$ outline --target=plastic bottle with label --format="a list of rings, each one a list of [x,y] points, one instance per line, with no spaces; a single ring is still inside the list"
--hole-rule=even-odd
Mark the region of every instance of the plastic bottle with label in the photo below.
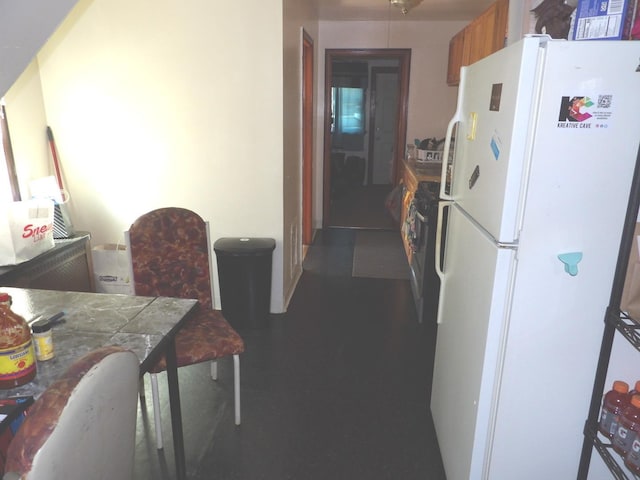
[[[637,437],[637,435],[640,430],[640,395],[634,395],[631,399],[629,405],[625,407],[619,417],[617,428],[612,441],[613,449],[622,456],[625,457],[631,448],[633,442]]]
[[[630,388],[627,383],[623,381],[618,380],[613,382],[613,388],[604,395],[599,424],[599,431],[604,435],[611,439],[613,438],[618,426],[618,418],[622,411],[629,403],[628,393]]]
[[[634,385],[633,389],[632,389],[628,392],[628,396],[629,400],[635,395],[640,395],[640,380],[637,380]]]
[[[33,343],[29,326],[24,318],[12,311],[11,306],[11,297],[3,291],[0,295],[0,389],[7,389],[22,385],[32,380],[36,374],[36,363]]]
[[[624,463],[626,467],[636,475],[640,475],[640,435],[636,435],[632,442],[630,443],[630,447],[624,459]]]
[[[36,357],[38,361],[45,361],[55,357],[51,323],[47,320],[39,320],[32,324],[33,339],[35,348]]]

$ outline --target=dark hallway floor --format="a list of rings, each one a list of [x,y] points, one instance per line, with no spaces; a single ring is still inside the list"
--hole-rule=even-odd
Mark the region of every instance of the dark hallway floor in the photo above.
[[[372,185],[368,186],[355,186],[332,196],[329,214],[329,226],[338,227],[397,230],[397,226],[386,210],[385,203],[386,197],[392,191],[393,185]]]
[[[242,425],[236,428],[233,421],[233,389],[231,360],[221,362],[218,382],[210,381],[207,364],[181,368],[179,372],[188,472],[188,479],[253,480],[384,480],[442,480],[444,475],[428,406],[433,338],[432,327],[417,322],[408,281],[350,277],[355,231],[347,229],[329,229],[318,233],[307,255],[304,272],[286,314],[271,316],[268,328],[241,333],[246,341],[246,351],[241,357]],[[135,479],[174,479],[173,456],[165,377],[161,374],[165,441],[164,453],[156,450],[151,411],[139,413],[138,421]]]

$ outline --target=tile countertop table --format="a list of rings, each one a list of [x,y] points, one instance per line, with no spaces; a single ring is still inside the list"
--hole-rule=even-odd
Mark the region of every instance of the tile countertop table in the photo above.
[[[24,385],[12,389],[0,390],[0,398],[24,395],[31,395],[37,398],[54,381],[77,359],[96,348],[107,345],[118,345],[133,351],[139,358],[141,375],[147,372],[161,354],[166,353],[168,366],[167,370],[177,475],[178,480],[185,478],[186,474],[182,426],[175,354],[174,336],[182,324],[197,307],[197,300],[162,297],[148,297],[107,294],[0,287],[0,292],[7,292],[12,298],[12,310],[26,319],[29,324],[41,317],[47,319],[60,312],[64,312],[64,322],[53,326],[53,339],[55,358],[37,363],[37,374],[34,380]]]

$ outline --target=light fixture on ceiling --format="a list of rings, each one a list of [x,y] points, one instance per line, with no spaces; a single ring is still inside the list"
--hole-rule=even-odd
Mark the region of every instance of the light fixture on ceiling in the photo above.
[[[407,14],[409,10],[417,5],[423,1],[421,0],[389,0],[389,3],[392,5],[400,8],[403,14]]]

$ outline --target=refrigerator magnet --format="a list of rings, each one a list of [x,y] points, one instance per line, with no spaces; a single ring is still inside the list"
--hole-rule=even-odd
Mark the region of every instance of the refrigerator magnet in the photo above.
[[[491,139],[490,143],[490,147],[494,156],[495,160],[498,160],[500,155],[501,149],[501,143],[500,138],[497,132],[494,132]]]
[[[502,91],[502,83],[497,84],[493,84],[492,87],[490,103],[490,111],[499,111],[500,107]]]

